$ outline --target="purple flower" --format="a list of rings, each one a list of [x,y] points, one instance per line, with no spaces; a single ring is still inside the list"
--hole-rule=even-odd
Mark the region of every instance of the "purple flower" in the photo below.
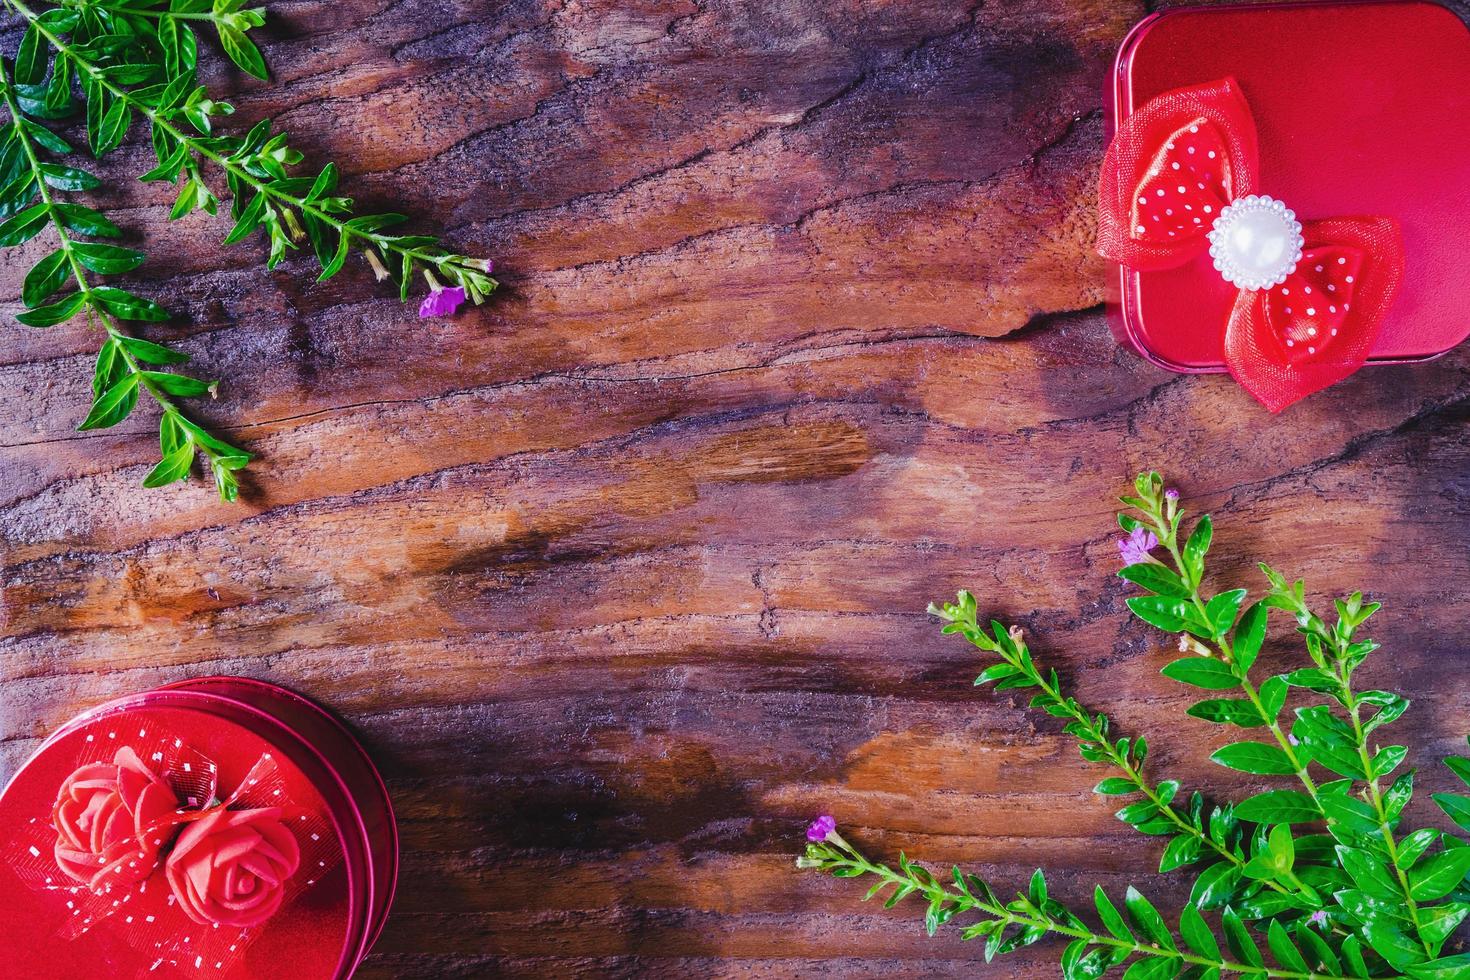
[[[1141,527],[1137,527],[1127,536],[1118,540],[1117,544],[1125,566],[1152,561],[1149,552],[1159,545],[1158,539],[1153,533]]]
[[[1326,910],[1319,910],[1308,916],[1308,921],[1312,924],[1320,926],[1326,926],[1328,921],[1328,916]]]
[[[1170,488],[1165,491],[1164,495],[1167,500],[1173,501],[1177,501],[1180,495],[1178,490],[1174,488]]]
[[[466,290],[461,287],[442,287],[436,285],[424,299],[419,309],[420,318],[445,317],[453,315],[466,300]]]
[[[813,843],[822,843],[836,830],[836,823],[835,818],[829,815],[822,815],[812,822],[807,829],[807,839]]]

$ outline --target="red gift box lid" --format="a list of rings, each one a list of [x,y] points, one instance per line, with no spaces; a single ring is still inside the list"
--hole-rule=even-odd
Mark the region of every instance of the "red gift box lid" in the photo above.
[[[1260,192],[1284,201],[1303,219],[1366,215],[1392,217],[1401,222],[1406,256],[1406,275],[1370,354],[1369,363],[1427,359],[1449,350],[1470,335],[1466,298],[1470,296],[1470,141],[1465,138],[1465,120],[1470,117],[1470,32],[1454,12],[1426,2],[1311,2],[1271,4],[1236,9],[1190,8],[1150,16],[1136,27],[1119,51],[1110,97],[1114,127],[1155,96],[1182,87],[1234,76],[1251,107],[1260,136]],[[1157,364],[1180,371],[1223,371],[1222,335],[1237,293],[1203,255],[1179,268],[1142,274],[1120,268],[1109,312],[1119,336]]]
[[[250,728],[195,705],[186,696],[152,693],[141,703],[71,723],[54,737],[13,777],[0,800],[0,833],[13,840],[29,833],[41,846],[28,852],[38,863],[24,869],[25,854],[0,860],[0,945],[0,975],[66,978],[154,976],[176,980],[214,975],[235,980],[250,978],[331,978],[342,974],[356,958],[362,930],[349,861],[342,860],[342,826],[314,783],[281,747]],[[153,889],[82,932],[67,917],[98,914],[84,888],[68,897],[64,876],[56,888],[37,888],[37,869],[50,875],[45,839],[55,840],[50,817],[60,787],[82,760],[111,756],[112,746],[153,747],[164,734],[170,740],[178,738],[217,766],[220,798],[245,782],[263,757],[271,757],[294,822],[297,811],[309,812],[328,843],[314,846],[303,839],[302,880],[318,874],[249,937],[238,956],[211,975],[211,963],[179,962],[178,955],[161,959],[151,933],[142,942],[135,937],[139,929],[151,929],[162,939],[171,931],[197,931],[173,904],[159,901],[167,886],[160,876],[147,882]],[[144,904],[157,920],[143,925]]]

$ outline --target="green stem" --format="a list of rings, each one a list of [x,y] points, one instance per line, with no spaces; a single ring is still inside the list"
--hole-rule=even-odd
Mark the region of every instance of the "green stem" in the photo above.
[[[1068,712],[1068,717],[1083,727],[1089,740],[1100,746],[1111,764],[1120,771],[1159,812],[1184,832],[1212,850],[1224,859],[1240,868],[1244,867],[1247,862],[1229,848],[1217,842],[1181,815],[1149,783],[1127,755],[1119,751],[1105,732],[1101,731],[1090,713],[1074,705],[1073,701],[1063,695],[1058,685],[1051,684],[1041,671],[1022,657],[1012,657],[1002,648],[998,647],[995,652],[1008,663],[1027,674],[1030,680],[1052,698]],[[1263,882],[1267,887],[1284,894],[1290,894],[1290,890],[1273,880]]]
[[[49,222],[54,230],[78,288],[85,298],[89,313],[97,318],[110,338],[116,342],[117,354],[121,356],[130,373],[137,376],[139,386],[146,390],[163,411],[183,424],[187,420],[171,398],[146,376],[144,370],[122,341],[130,336],[96,298],[83,267],[76,255],[71,238],[64,223],[57,214],[53,197],[40,170],[40,162],[31,138],[21,123],[22,114],[11,90],[11,79],[0,64],[0,86],[3,90],[3,98],[10,114],[10,124],[18,139],[31,170]],[[211,448],[196,441],[195,447],[212,459],[221,455]]]
[[[119,15],[131,17],[135,16],[161,19],[165,18],[183,20],[218,22],[219,18],[211,12],[182,13],[164,9],[147,9],[89,1],[73,3],[61,0],[61,6],[79,10],[88,8],[102,10]]]
[[[1352,691],[1350,679],[1341,659],[1340,652],[1335,665],[1344,706],[1348,709],[1360,762],[1367,777],[1369,800],[1378,821],[1378,829],[1401,890],[1410,920],[1425,952],[1431,959],[1435,954],[1433,947],[1422,935],[1418,906],[1412,896],[1407,874],[1400,864],[1399,851],[1386,809],[1379,784],[1366,743],[1367,735],[1363,727],[1360,711],[1360,703]]]
[[[1326,975],[1255,966],[1227,960],[1218,960],[1153,945],[1125,941],[1110,935],[1101,935],[1041,916],[1029,915],[945,886],[926,873],[922,876],[903,873],[883,864],[871,862],[835,832],[824,845],[816,845],[817,850],[825,847],[829,857],[823,859],[818,866],[827,871],[838,868],[879,877],[897,887],[906,887],[919,892],[931,903],[954,903],[960,911],[976,911],[1011,925],[1042,930],[1071,938],[1084,940],[1093,945],[1128,950],[1131,955],[1177,960],[1185,964],[1226,972],[1293,980],[1327,980]],[[842,877],[856,877],[853,873]]]
[[[212,150],[197,137],[181,129],[123,87],[112,81],[97,64],[80,54],[55,32],[40,22],[37,15],[21,0],[3,0],[45,38],[56,51],[65,55],[79,70],[88,74],[102,87],[143,115],[154,125],[187,147],[189,151],[211,161],[253,189],[276,201],[287,204],[333,228],[341,235],[362,240],[378,247],[380,251],[391,252],[434,267],[457,266],[483,272],[481,265],[474,260],[455,254],[438,255],[418,247],[398,244],[394,237],[358,228],[297,196],[274,187],[271,181],[261,179],[237,162]]]
[[[1292,613],[1331,653],[1332,675],[1338,686],[1338,699],[1348,712],[1360,765],[1365,776],[1368,799],[1378,822],[1378,830],[1404,899],[1406,911],[1426,954],[1433,958],[1434,948],[1422,935],[1418,905],[1412,897],[1407,874],[1400,864],[1398,844],[1391,827],[1379,782],[1367,745],[1367,736],[1361,716],[1361,702],[1354,693],[1347,661],[1350,636],[1340,635],[1339,631],[1319,626],[1321,620],[1291,591],[1276,590],[1275,594],[1288,603]],[[1325,668],[1327,663],[1318,661]]]
[[[1208,624],[1213,640],[1225,663],[1229,664],[1237,679],[1239,688],[1261,716],[1267,720],[1267,728],[1285,755],[1311,799],[1321,808],[1318,789],[1307,768],[1307,763],[1303,761],[1277,720],[1266,711],[1256,686],[1250,681],[1246,671],[1239,669],[1234,657],[1228,635],[1216,632],[1206,611],[1206,605],[1199,591],[1199,583],[1195,582],[1185,566],[1175,531],[1161,515],[1151,515],[1155,522],[1155,530],[1159,539],[1165,546],[1181,579],[1190,589],[1189,599],[1199,615],[1201,622]]]

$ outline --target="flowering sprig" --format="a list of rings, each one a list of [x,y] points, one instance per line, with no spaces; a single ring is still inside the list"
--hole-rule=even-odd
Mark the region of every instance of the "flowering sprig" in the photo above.
[[[163,307],[113,287],[92,287],[80,270],[103,274],[128,271],[142,261],[142,253],[66,237],[117,235],[118,228],[91,209],[44,200],[32,208],[30,186],[76,192],[98,186],[97,178],[76,167],[36,160],[19,148],[25,138],[63,157],[75,151],[39,121],[64,119],[84,109],[89,148],[99,158],[121,145],[135,119],[146,121],[157,164],[140,179],[176,183],[179,192],[169,217],[176,220],[199,210],[217,214],[220,200],[205,173],[211,165],[223,172],[230,197],[228,245],[261,230],[268,244],[266,264],[273,268],[292,250],[309,244],[325,280],[339,273],[352,253],[361,254],[378,280],[395,279],[403,301],[420,277],[429,290],[418,311],[421,317],[451,316],[466,301],[481,303],[497,288],[490,261],[453,252],[433,236],[389,231],[407,219],[398,213],[356,214],[351,199],[337,193],[338,170],[331,162],[312,175],[293,175],[304,156],[264,119],[243,136],[216,133],[216,121],[234,111],[194,81],[200,46],[193,25],[209,24],[228,59],[260,79],[268,76],[264,59],[247,33],[265,23],[264,8],[244,8],[242,0],[77,0],[39,11],[23,0],[1,0],[26,26],[5,88],[13,122],[0,150],[0,219],[18,219],[0,228],[0,244],[17,245],[50,225],[58,231],[62,247],[32,269],[23,298],[30,311],[19,318],[31,326],[52,326],[83,311],[107,333],[96,375],[96,400],[83,428],[117,424],[132,410],[140,387],[164,408],[159,433],[164,460],[146,479],[150,486],[185,478],[196,453],[207,462],[223,499],[236,499],[235,472],[251,458],[189,421],[169,400],[215,389],[181,375],[145,370],[136,363],[175,364],[187,358],[161,345],[126,336],[119,320],[166,320]],[[73,272],[78,289],[48,303]]]
[[[1037,688],[1031,704],[1067,721],[1066,731],[1081,742],[1084,757],[1114,766],[1123,774],[1103,781],[1097,791],[1140,797],[1117,814],[1146,834],[1168,836],[1162,867],[1189,866],[1198,873],[1179,930],[1197,953],[1185,930],[1208,935],[1199,913],[1218,909],[1233,963],[1134,959],[1126,978],[1242,974],[1380,977],[1438,980],[1470,978],[1470,953],[1445,955],[1446,942],[1470,913],[1470,841],[1432,827],[1400,835],[1401,816],[1413,792],[1411,771],[1381,785],[1405,760],[1403,746],[1379,746],[1371,735],[1403,714],[1409,702],[1390,691],[1356,691],[1352,675],[1378,646],[1357,633],[1379,607],[1356,593],[1335,602],[1337,620],[1330,624],[1310,609],[1304,587],[1262,564],[1270,588],[1253,604],[1243,588],[1210,595],[1203,588],[1214,525],[1205,515],[1185,534],[1185,511],[1157,473],[1143,473],[1119,516],[1124,579],[1148,593],[1128,599],[1128,607],[1143,620],[1178,636],[1185,656],[1163,666],[1165,676],[1212,692],[1235,691],[1240,697],[1199,701],[1188,713],[1218,724],[1267,731],[1269,740],[1232,742],[1211,756],[1221,766],[1256,775],[1290,777],[1301,789],[1271,789],[1212,810],[1230,820],[1200,822],[1200,794],[1193,794],[1187,818],[1171,805],[1179,783],[1145,779],[1143,738],[1112,740],[1107,720],[1062,693],[1056,672],[1037,669],[1019,631],[996,622],[981,627],[971,594],[931,611],[980,649],[999,658],[976,681],[1002,688]],[[1004,906],[956,869],[957,893],[903,857],[897,870],[867,861],[824,820],[810,829],[808,850],[799,863],[843,877],[876,875],[881,879],[869,896],[893,885],[889,904],[918,891],[931,902],[925,919],[930,931],[960,912],[982,916],[965,938],[1021,926],[986,952],[1005,952],[1054,932],[1074,937],[1062,960],[1063,977],[1097,977],[1136,954],[1115,950],[1091,961],[1085,935],[1101,935],[1045,906],[1045,887]],[[1257,682],[1249,674],[1265,644],[1271,609],[1287,611],[1295,621],[1310,664]],[[1470,830],[1470,795],[1440,793],[1433,799],[1460,828]],[[1262,933],[1282,974],[1242,945]],[[1450,757],[1445,764],[1470,786],[1470,758]],[[1178,949],[1167,933],[1143,928],[1155,949]],[[1098,903],[1098,915],[1115,940],[1116,910]],[[1280,723],[1291,690],[1298,692],[1289,729]],[[1194,856],[1191,862],[1173,863],[1175,849]],[[999,921],[1017,910],[1033,918]]]
[[[975,919],[963,928],[962,939],[985,939],[985,961],[1034,943],[1049,935],[1069,939],[1060,961],[1064,980],[1090,980],[1127,963],[1126,978],[1156,980],[1181,976],[1218,977],[1223,974],[1303,980],[1367,975],[1347,972],[1311,926],[1298,924],[1294,934],[1275,921],[1267,936],[1269,953],[1275,962],[1267,964],[1261,947],[1236,912],[1226,907],[1219,916],[1228,956],[1196,904],[1186,905],[1176,930],[1171,929],[1155,906],[1135,888],[1128,887],[1122,913],[1099,885],[1094,891],[1094,903],[1105,930],[1095,930],[1049,893],[1044,873],[1036,870],[1027,891],[1004,903],[984,879],[953,867],[951,887],[901,854],[897,868],[871,861],[837,833],[832,817],[822,817],[809,829],[807,851],[796,860],[799,868],[820,870],[837,878],[876,877],[864,900],[871,899],[890,889],[884,906],[890,908],[912,895],[925,901],[925,928],[930,935],[957,917]],[[810,839],[821,826],[831,826],[819,839]]]
[[[1144,771],[1150,748],[1145,738],[1115,737],[1108,716],[1092,711],[1064,692],[1056,670],[1042,671],[1035,662],[1020,629],[992,622],[989,631],[977,621],[977,604],[970,592],[960,591],[956,602],[929,606],[929,612],[944,621],[943,633],[958,633],[979,649],[1000,659],[977,676],[974,684],[996,683],[996,690],[1037,689],[1029,704],[1067,722],[1064,731],[1078,741],[1080,755],[1088,761],[1110,765],[1118,773],[1099,782],[1093,792],[1105,797],[1140,796],[1114,815],[1146,835],[1170,838],[1160,858],[1159,871],[1167,872],[1204,862],[1193,899],[1203,909],[1217,908],[1234,898],[1238,913],[1253,919],[1257,911],[1294,907],[1307,911],[1321,907],[1321,898],[1288,882],[1264,881],[1247,893],[1237,893],[1232,887],[1242,879],[1255,843],[1250,825],[1241,822],[1233,807],[1207,807],[1202,793],[1191,793],[1183,812],[1173,804],[1181,788],[1177,779],[1151,783]]]
[[[8,216],[0,228],[0,246],[18,246],[51,229],[58,247],[39,260],[24,280],[21,300],[30,309],[17,318],[30,327],[50,327],[81,312],[105,334],[96,362],[92,386],[94,403],[78,428],[85,430],[111,427],[129,416],[143,391],[159,406],[160,461],[144,479],[144,486],[159,486],[186,478],[196,455],[203,459],[223,500],[234,501],[239,491],[235,474],[250,461],[251,455],[213,435],[182,413],[176,399],[213,394],[216,384],[158,367],[181,365],[190,359],[180,351],[133,336],[123,322],[158,321],[169,316],[158,304],[118,287],[94,285],[89,275],[124,273],[143,264],[144,253],[94,240],[119,236],[120,230],[102,214],[86,206],[61,200],[58,194],[96,186],[96,178],[84,171],[42,160],[42,149],[58,155],[72,152],[69,144],[45,125],[24,112],[20,86],[14,85],[8,69],[0,62],[0,90],[10,118],[0,138],[0,215]]]

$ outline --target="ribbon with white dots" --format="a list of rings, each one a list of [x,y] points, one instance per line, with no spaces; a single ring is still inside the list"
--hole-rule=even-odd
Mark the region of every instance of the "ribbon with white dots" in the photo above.
[[[1230,78],[1164,93],[1135,110],[1121,124],[1105,155],[1100,178],[1098,252],[1140,275],[1187,266],[1200,276],[1202,296],[1223,277],[1240,291],[1221,329],[1224,360],[1234,378],[1273,413],[1356,372],[1366,361],[1403,274],[1403,245],[1397,224],[1390,218],[1356,216],[1307,221],[1270,195],[1259,195],[1259,134],[1242,86]]]

